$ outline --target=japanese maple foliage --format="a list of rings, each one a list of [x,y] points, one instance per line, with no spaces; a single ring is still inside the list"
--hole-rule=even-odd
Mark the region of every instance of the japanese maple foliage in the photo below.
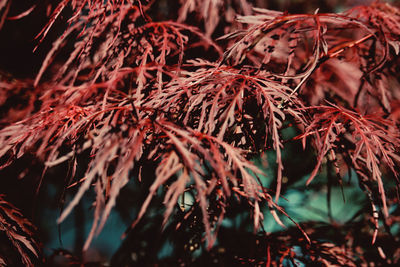
[[[397,7],[378,1],[366,6],[358,6],[341,13],[294,14],[257,8],[252,1],[199,1],[191,0],[179,1],[180,9],[165,20],[153,20],[152,15],[160,13],[165,1],[120,0],[116,1],[81,0],[63,0],[56,3],[36,3],[23,13],[9,16],[12,1],[2,0],[0,4],[0,29],[7,20],[22,19],[44,4],[49,12],[48,22],[37,35],[35,49],[39,49],[59,20],[65,22],[60,34],[54,41],[39,69],[28,78],[16,80],[9,74],[0,72],[0,98],[1,112],[0,149],[1,169],[11,169],[23,156],[32,155],[43,163],[42,175],[37,182],[37,193],[46,182],[48,171],[67,162],[70,167],[63,186],[66,191],[77,189],[58,219],[60,224],[70,215],[89,189],[96,193],[93,205],[93,224],[82,250],[88,250],[94,237],[100,233],[117,202],[120,192],[133,180],[146,185],[144,198],[126,235],[139,226],[156,195],[161,197],[165,206],[164,217],[159,227],[174,227],[179,232],[199,224],[200,242],[210,251],[214,249],[222,223],[236,205],[244,205],[253,223],[255,241],[262,249],[246,260],[241,256],[236,261],[277,266],[289,261],[316,262],[329,266],[355,265],[372,261],[356,243],[349,244],[319,240],[318,233],[323,234],[313,223],[299,225],[282,206],[286,188],[284,180],[297,179],[285,176],[285,168],[296,168],[285,164],[284,155],[289,144],[300,143],[314,161],[305,183],[311,187],[323,166],[332,166],[338,182],[343,187],[345,172],[354,172],[369,202],[358,223],[369,226],[369,242],[377,242],[391,226],[399,222],[399,198],[393,193],[399,186],[400,149],[398,56],[400,49],[400,11]],[[30,256],[38,257],[37,242],[30,238],[31,232],[19,223],[22,233],[8,232],[8,237],[20,254],[24,264],[31,265]],[[274,175],[271,186],[265,187],[264,170],[254,164],[254,160],[267,155],[275,159],[268,166]],[[264,228],[268,210],[275,222],[283,227],[280,233],[268,234]],[[383,263],[400,263],[400,250],[386,254],[377,246]],[[0,210],[10,215],[0,217],[5,232],[9,221],[16,221],[8,209],[0,205]],[[179,205],[186,194],[191,194],[195,199],[189,208]],[[28,95],[25,105],[15,109],[10,102],[20,99],[24,93]],[[293,221],[295,228],[285,228],[283,218]],[[283,133],[289,129],[295,134],[289,137]]]
[[[6,235],[8,240],[9,240],[9,244],[3,244],[6,246],[15,247],[21,256],[21,260],[24,265],[28,266],[32,266],[32,259],[30,258],[38,257],[38,245],[35,239],[34,234],[34,227],[31,222],[24,217],[17,208],[16,208],[10,203],[5,200],[3,195],[0,195],[0,230],[2,234]],[[5,266],[7,264],[11,264],[18,265],[18,262],[6,262],[10,257],[7,255],[0,254],[0,264]],[[5,242],[2,237],[2,243]]]

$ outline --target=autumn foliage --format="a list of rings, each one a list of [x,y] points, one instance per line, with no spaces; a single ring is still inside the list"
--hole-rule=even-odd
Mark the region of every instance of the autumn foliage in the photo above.
[[[62,201],[69,199],[59,215],[58,224],[65,220],[88,192],[94,192],[92,226],[82,250],[86,251],[102,229],[119,199],[120,193],[129,183],[136,183],[144,196],[131,212],[134,219],[126,231],[125,238],[136,238],[129,234],[142,224],[156,198],[164,213],[158,228],[174,229],[193,243],[191,249],[181,245],[187,256],[176,256],[177,262],[187,265],[200,264],[200,260],[215,262],[218,246],[230,252],[224,224],[239,207],[252,221],[253,231],[241,229],[253,250],[231,258],[234,264],[290,266],[296,262],[318,263],[324,266],[357,266],[374,262],[381,266],[400,263],[399,237],[390,232],[400,224],[399,202],[400,96],[399,89],[400,11],[397,7],[380,1],[334,13],[316,9],[313,13],[288,13],[257,7],[258,1],[230,0],[204,1],[190,0],[172,1],[178,10],[164,12],[167,1],[121,0],[108,1],[88,0],[37,1],[20,13],[13,14],[14,0],[0,0],[0,28],[14,20],[22,20],[35,14],[35,10],[47,10],[46,25],[35,35],[33,53],[48,46],[40,67],[28,77],[15,77],[5,69],[0,72],[0,165],[3,173],[18,166],[23,158],[30,157],[39,169],[34,178],[28,175],[29,168],[18,173],[13,179],[33,179],[35,186],[32,190],[39,195],[43,186],[51,180],[48,173],[63,169],[59,184],[64,191]],[[322,226],[315,222],[297,223],[283,207],[288,187],[301,179],[295,170],[302,162],[294,164],[288,157],[298,157],[297,152],[309,166],[302,175],[308,175],[304,184],[311,188],[317,177],[327,177],[328,188],[334,183],[340,186],[358,186],[347,181],[353,175],[366,197],[366,203],[355,219],[343,225],[327,224]],[[25,265],[46,261],[40,253],[40,238],[34,239],[34,226],[0,194],[0,231],[5,234]],[[270,233],[263,228],[266,221],[282,225],[281,231]],[[7,255],[0,254],[0,266],[7,264]],[[193,195],[193,204],[185,204],[184,196]],[[267,163],[265,168],[254,163],[261,158]],[[202,256],[192,256],[202,246]],[[325,229],[338,231],[330,237]],[[294,145],[300,150],[288,154]],[[24,104],[15,106],[22,98]],[[267,168],[273,176],[265,174]],[[52,38],[51,46],[45,43]]]

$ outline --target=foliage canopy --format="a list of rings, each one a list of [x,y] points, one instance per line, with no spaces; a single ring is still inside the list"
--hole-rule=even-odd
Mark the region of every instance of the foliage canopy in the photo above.
[[[262,1],[229,0],[203,1],[88,0],[32,1],[32,5],[20,11],[13,0],[0,0],[0,29],[7,32],[7,25],[33,16],[43,16],[47,22],[36,34],[34,51],[43,56],[40,67],[24,77],[0,65],[0,103],[1,107],[0,154],[2,175],[13,175],[12,179],[30,180],[37,200],[48,182],[59,186],[62,209],[58,222],[63,223],[89,190],[94,192],[92,227],[82,248],[86,252],[95,236],[100,233],[114,208],[119,210],[121,201],[128,198],[120,195],[130,182],[136,184],[140,197],[123,205],[135,208],[133,221],[126,231],[124,245],[140,237],[135,229],[144,227],[143,220],[153,220],[169,234],[175,250],[166,261],[159,259],[159,264],[177,263],[191,265],[208,262],[228,265],[242,263],[272,266],[314,263],[329,266],[356,266],[373,262],[382,265],[400,263],[399,237],[395,235],[400,222],[398,188],[400,136],[399,128],[400,100],[399,88],[400,10],[394,5],[377,1],[365,6],[357,6],[338,13],[318,9],[311,13],[289,13],[262,8]],[[325,224],[313,221],[298,223],[286,210],[285,194],[306,175],[305,185],[319,193],[327,188],[328,204],[334,183],[346,188],[358,186],[344,179],[354,177],[366,197],[366,201],[352,220],[338,226],[333,218]],[[33,232],[35,226],[0,194],[0,230],[15,248],[16,256],[0,255],[0,265],[15,264],[14,256],[26,265],[52,261],[44,258]],[[245,224],[251,221],[254,231],[242,227],[234,232],[250,246],[242,251],[229,242],[229,228],[225,223],[241,213],[246,214]],[[126,258],[135,248],[125,245],[113,259],[113,264],[124,265],[134,264],[137,258]],[[161,220],[151,217],[154,202],[165,207]],[[66,251],[54,251],[68,256],[72,263],[83,264],[84,258]],[[271,233],[263,227],[273,219],[283,230]],[[142,261],[150,265],[158,262],[147,253]],[[153,246],[160,251],[163,240]],[[27,158],[31,165],[21,169]],[[190,204],[184,200],[189,196],[194,198]],[[265,166],[254,164],[261,158]],[[273,177],[265,176],[266,168]]]

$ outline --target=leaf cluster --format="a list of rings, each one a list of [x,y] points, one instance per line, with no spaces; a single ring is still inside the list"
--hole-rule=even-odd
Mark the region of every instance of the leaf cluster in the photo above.
[[[154,197],[161,194],[165,207],[162,225],[166,227],[174,222],[173,215],[182,212],[187,219],[196,213],[202,220],[201,240],[210,251],[217,240],[217,234],[225,217],[234,206],[232,199],[246,203],[256,232],[264,233],[267,258],[263,261],[268,265],[282,265],[285,259],[292,260],[302,254],[294,252],[292,244],[300,244],[308,254],[307,260],[329,264],[356,266],[355,248],[340,249],[333,244],[309,239],[310,229],[296,224],[300,237],[285,231],[282,236],[269,236],[264,230],[264,207],[268,208],[275,221],[283,226],[282,218],[291,218],[280,205],[285,189],[285,170],[284,153],[288,143],[302,142],[304,149],[308,143],[314,151],[315,163],[306,184],[311,184],[323,165],[333,166],[338,182],[343,185],[344,171],[355,172],[359,183],[369,200],[369,215],[376,229],[371,239],[374,243],[378,235],[379,219],[386,225],[398,200],[391,193],[399,186],[398,177],[400,140],[399,129],[398,57],[400,42],[400,9],[378,1],[368,6],[361,6],[339,13],[294,14],[252,7],[249,1],[182,1],[176,20],[154,21],[149,15],[155,7],[154,1],[133,1],[63,0],[47,8],[52,11],[47,23],[37,37],[38,48],[58,20],[66,20],[66,27],[50,48],[38,72],[30,79],[16,81],[0,73],[0,101],[1,111],[0,150],[1,168],[12,168],[16,161],[25,155],[33,155],[44,162],[43,174],[36,186],[39,192],[48,170],[66,162],[71,167],[63,188],[77,190],[59,217],[59,224],[70,214],[88,190],[94,190],[96,197],[93,203],[94,220],[83,250],[87,250],[94,236],[100,233],[117,201],[120,192],[131,180],[146,181],[148,193],[127,232],[138,224],[145,215]],[[275,174],[274,186],[267,188],[262,178],[263,171],[251,161],[265,154],[273,156],[275,163],[269,166]],[[27,103],[17,111],[10,104],[11,98],[17,99],[24,93],[29,94]],[[2,0],[0,4],[0,28],[6,18],[11,2]],[[188,193],[194,196],[194,201],[187,209],[178,202]],[[188,16],[192,12],[198,12],[197,27]],[[19,19],[29,15],[36,6],[31,9],[10,19]],[[24,244],[35,255],[34,240]],[[288,129],[296,133],[289,138],[283,133]],[[18,242],[13,242],[21,255],[25,255]],[[283,241],[282,249],[270,247]],[[178,221],[174,223],[178,230],[184,223]],[[22,258],[25,264],[30,265],[29,258]],[[222,26],[226,34],[219,34]],[[230,14],[237,15],[235,22]],[[216,41],[210,37],[219,35]]]

